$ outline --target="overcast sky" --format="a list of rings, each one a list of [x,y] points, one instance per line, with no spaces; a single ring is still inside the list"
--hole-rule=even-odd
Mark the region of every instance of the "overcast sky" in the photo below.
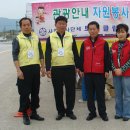
[[[39,1],[41,2],[56,1],[54,2],[59,1],[81,1],[79,0],[0,0],[0,17],[3,17],[16,19],[20,19],[20,18],[25,16],[26,12],[26,7],[27,3],[35,2],[39,2]]]
[[[18,19],[24,16],[25,16],[26,8],[26,3],[30,2],[28,1],[33,1],[31,0],[0,0],[0,17],[4,17],[9,18]]]
[[[47,1],[45,2],[52,1],[71,1],[69,0],[0,0],[0,17],[3,17],[16,19],[20,19],[20,18],[25,16],[26,12],[26,4],[28,3],[35,2],[40,2],[38,1],[43,2]]]

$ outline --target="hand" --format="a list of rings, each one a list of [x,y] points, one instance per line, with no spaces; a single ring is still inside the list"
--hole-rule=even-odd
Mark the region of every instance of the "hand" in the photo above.
[[[44,77],[46,73],[45,72],[45,68],[41,68],[40,73],[41,71],[41,76]]]
[[[109,73],[107,72],[105,72],[105,78],[108,78],[109,77]]]
[[[80,70],[77,68],[76,67],[76,71],[75,69],[76,73],[79,73]]]
[[[84,72],[80,71],[79,72],[79,76],[82,77],[84,76]]]
[[[51,78],[51,71],[47,71],[46,73],[48,78]]]
[[[23,80],[24,78],[23,72],[19,69],[17,72],[17,75],[19,79]]]
[[[114,71],[116,76],[121,76],[122,75],[122,71],[119,67],[119,69],[115,69]]]

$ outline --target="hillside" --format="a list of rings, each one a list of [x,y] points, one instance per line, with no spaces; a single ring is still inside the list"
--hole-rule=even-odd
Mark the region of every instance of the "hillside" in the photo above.
[[[10,30],[16,30],[17,27],[18,30],[18,23],[16,27],[16,22],[16,21],[20,21],[17,19],[11,19],[0,17],[0,32],[2,32]]]

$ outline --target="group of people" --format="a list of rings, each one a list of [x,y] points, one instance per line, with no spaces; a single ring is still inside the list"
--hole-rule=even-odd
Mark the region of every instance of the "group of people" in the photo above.
[[[93,21],[88,24],[88,31],[90,35],[86,40],[82,43],[80,51],[80,57],[78,54],[75,38],[73,36],[70,32],[66,31],[67,25],[67,18],[63,16],[60,16],[55,19],[55,23],[56,31],[50,34],[46,41],[45,62],[45,68],[44,65],[44,58],[42,50],[40,41],[38,37],[32,30],[32,22],[30,19],[25,17],[21,19],[19,23],[20,25],[21,31],[16,38],[12,41],[12,50],[13,60],[16,68],[17,74],[17,81],[18,91],[20,95],[20,106],[19,111],[23,113],[23,123],[26,125],[30,125],[30,119],[34,119],[39,121],[43,121],[45,119],[37,114],[37,109],[39,106],[40,75],[45,76],[45,73],[49,79],[51,78],[54,90],[54,94],[57,112],[56,120],[61,120],[65,116],[66,116],[75,121],[77,118],[73,111],[75,103],[75,89],[76,73],[78,73],[81,77],[84,76],[85,82],[87,89],[87,106],[90,113],[88,115],[86,119],[87,121],[93,120],[97,116],[95,104],[95,94],[97,103],[99,115],[104,122],[109,120],[106,112],[105,97],[104,91],[105,89],[105,82],[109,75],[109,71],[112,70],[113,74],[114,83],[115,91],[115,100],[116,104],[115,109],[116,110],[115,119],[123,119],[123,121],[128,121],[130,118],[130,78],[130,43],[127,39],[129,35],[129,27],[125,24],[118,24],[116,30],[116,34],[118,41],[113,44],[110,50],[108,44],[104,39],[99,36],[100,27],[98,22]],[[66,105],[64,104],[63,97],[63,86],[65,86],[66,96]],[[31,108],[32,112],[30,116],[27,113],[28,108]],[[46,66],[46,72],[44,71]]]

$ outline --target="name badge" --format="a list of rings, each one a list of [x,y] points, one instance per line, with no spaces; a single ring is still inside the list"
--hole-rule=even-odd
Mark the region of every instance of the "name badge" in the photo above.
[[[27,55],[29,59],[32,59],[34,56],[34,50],[30,49],[32,50],[28,50]]]
[[[58,51],[58,56],[64,56],[64,49],[63,48],[59,48]]]

